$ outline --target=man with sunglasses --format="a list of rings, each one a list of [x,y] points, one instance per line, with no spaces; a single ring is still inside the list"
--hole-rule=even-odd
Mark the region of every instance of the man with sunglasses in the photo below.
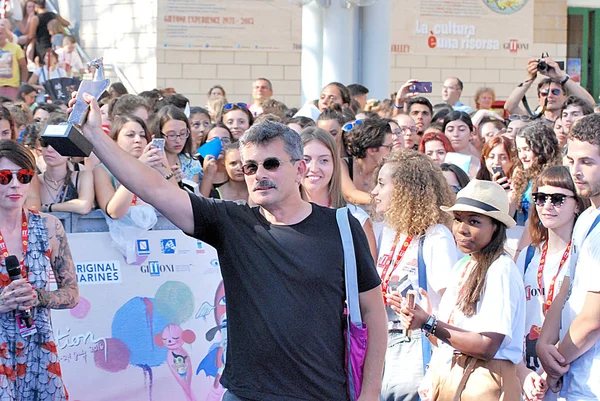
[[[550,388],[556,391],[562,387],[561,394],[567,401],[598,400],[600,396],[600,229],[598,223],[600,219],[600,127],[600,114],[592,114],[582,118],[572,127],[568,140],[568,151],[567,158],[578,195],[591,201],[592,206],[580,215],[573,230],[571,252],[571,263],[561,290],[547,313],[542,332],[537,344],[537,353],[547,374]]]
[[[301,138],[297,133],[282,124],[265,121],[249,128],[239,141],[244,174],[251,198],[257,207],[226,201],[198,197],[173,187],[163,176],[124,152],[102,132],[100,113],[96,100],[85,93],[84,98],[92,107],[82,131],[94,146],[94,151],[118,181],[149,203],[185,232],[216,247],[227,296],[228,341],[226,366],[220,382],[229,390],[223,400],[264,400],[321,399],[347,401],[344,355],[343,314],[345,299],[343,250],[334,210],[302,201],[299,185],[306,171]],[[352,218],[350,223],[356,255],[360,306],[363,320],[370,328],[360,400],[379,400],[387,331],[385,311],[380,291],[380,283],[366,238],[358,221]]]
[[[533,58],[528,61],[527,68],[528,78],[516,87],[505,102],[504,109],[510,114],[527,115],[529,111],[519,105],[539,74],[545,77],[538,85],[537,92],[539,104],[539,108],[547,122],[552,122],[561,115],[561,109],[567,97],[567,93],[576,96],[593,106],[594,102],[593,97],[580,85],[572,81],[569,75],[566,74],[555,61],[548,57],[540,59],[538,58]],[[538,71],[538,64],[541,62],[546,62],[548,68],[544,71]]]

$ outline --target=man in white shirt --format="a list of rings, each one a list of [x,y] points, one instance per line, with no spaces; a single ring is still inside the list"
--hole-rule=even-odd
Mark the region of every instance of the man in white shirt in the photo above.
[[[452,77],[445,80],[442,90],[442,97],[444,102],[453,107],[454,110],[461,111],[465,112],[469,114],[472,112],[472,108],[470,106],[466,105],[460,101],[460,97],[462,93],[463,89],[463,83],[458,77]]]
[[[568,151],[567,158],[577,192],[582,197],[589,198],[592,204],[578,219],[573,232],[571,265],[561,291],[549,310],[537,346],[538,355],[547,374],[550,388],[557,391],[562,385],[561,395],[568,401],[578,401],[599,400],[600,394],[600,224],[596,225],[600,206],[600,114],[592,114],[582,118],[573,125],[568,141]]]

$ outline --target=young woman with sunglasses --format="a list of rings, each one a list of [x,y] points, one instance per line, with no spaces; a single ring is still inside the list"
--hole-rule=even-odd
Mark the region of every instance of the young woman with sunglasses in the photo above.
[[[383,401],[416,401],[418,397],[417,389],[423,377],[423,357],[423,341],[427,341],[419,331],[408,332],[403,329],[399,316],[390,306],[400,302],[410,288],[416,291],[421,287],[428,293],[429,302],[435,314],[452,273],[452,268],[458,259],[455,242],[450,229],[451,217],[439,208],[444,205],[451,205],[455,198],[438,166],[427,156],[412,150],[403,149],[387,155],[380,164],[377,184],[372,193],[376,213],[383,217],[384,226],[378,245],[379,252],[377,268],[382,280],[382,290],[386,300],[388,319],[388,346],[384,368],[382,391]]]
[[[201,146],[213,140],[220,140],[222,145],[222,153],[216,158],[210,155],[203,159],[204,177],[200,186],[200,194],[206,197],[220,198],[216,189],[228,182],[228,177],[227,170],[225,166],[224,155],[224,149],[228,146],[233,143],[233,137],[227,126],[222,123],[217,123],[208,127],[204,140],[200,145]]]
[[[42,149],[42,156],[46,165],[46,171],[38,175],[41,186],[40,187],[41,211],[46,212],[69,212],[83,215],[88,213],[92,210],[95,198],[93,173],[89,170],[79,171],[72,171],[74,170],[69,158],[61,155],[51,146],[42,139],[40,139],[40,145]]]
[[[380,160],[392,151],[394,139],[391,126],[386,120],[378,119],[368,119],[366,120],[357,120],[344,125],[344,141],[347,145],[349,157],[343,158],[342,169],[342,188],[345,198],[351,203],[361,205],[371,204],[370,192],[375,183],[373,174]]]
[[[516,209],[517,214],[516,217],[517,224],[523,226],[528,219],[529,211],[532,201],[531,196],[533,181],[542,171],[551,166],[560,165],[562,157],[558,146],[558,142],[552,129],[545,122],[533,122],[522,128],[517,136],[515,142],[519,159],[521,163],[517,165],[513,173],[511,182],[512,190],[509,196],[511,200],[511,211]]]
[[[514,226],[515,222],[510,216],[508,198],[503,188],[494,182],[473,179],[457,196],[454,207],[440,207],[454,216],[452,230],[459,249],[466,257],[456,263],[441,302],[437,317],[417,304],[412,308],[397,301],[393,305],[393,309],[400,314],[404,326],[408,329],[421,329],[436,346],[428,374],[421,387],[432,401],[463,400],[494,401],[521,401],[521,389],[516,366],[522,359],[525,313],[525,299],[521,274],[511,258],[505,253],[506,229]]]
[[[535,207],[531,209],[528,226],[532,244],[525,252],[521,252],[516,264],[524,273],[524,282],[526,293],[526,314],[524,363],[519,370],[520,378],[524,385],[523,389],[528,399],[542,398],[543,392],[540,388],[544,389],[543,372],[536,350],[536,342],[541,331],[547,310],[560,290],[569,264],[572,232],[577,217],[588,205],[578,196],[569,169],[563,166],[553,166],[543,171],[537,178],[532,188],[532,197]],[[544,400],[556,400],[556,394],[548,391]]]
[[[79,301],[78,287],[73,261],[63,226],[55,216],[27,210],[24,205],[32,180],[35,176],[35,159],[25,147],[13,141],[0,141],[0,328],[0,347],[3,351],[0,355],[0,363],[3,367],[2,399],[21,400],[32,399],[32,393],[45,399],[67,400],[67,392],[63,382],[50,313],[50,309],[69,309],[75,307]],[[28,336],[17,324],[16,311],[30,310],[37,332]],[[16,256],[17,272],[23,277],[11,282],[6,265],[10,254]],[[52,272],[56,281],[57,290],[50,290],[50,276]],[[10,380],[9,372],[17,373],[17,380]]]
[[[203,175],[201,163],[193,156],[194,152],[192,145],[191,130],[189,122],[184,112],[175,106],[170,105],[162,108],[155,114],[151,123],[151,131],[154,138],[161,138],[165,139],[164,151],[171,170],[175,173],[175,181],[180,182],[185,179],[198,183],[202,180]]]
[[[245,131],[253,125],[254,121],[253,115],[244,103],[239,103],[235,104],[229,103],[224,105],[221,113],[222,117],[221,120],[229,129],[233,137],[234,141],[238,141]]]
[[[365,211],[353,205],[347,203],[342,192],[341,183],[342,172],[341,167],[342,160],[339,155],[339,150],[334,138],[325,130],[315,127],[310,127],[303,130],[301,134],[304,147],[304,160],[307,166],[307,172],[301,183],[301,191],[303,199],[321,206],[333,208],[340,208],[348,205],[351,213],[361,224],[367,237],[374,261],[377,257],[377,246],[372,223]]]

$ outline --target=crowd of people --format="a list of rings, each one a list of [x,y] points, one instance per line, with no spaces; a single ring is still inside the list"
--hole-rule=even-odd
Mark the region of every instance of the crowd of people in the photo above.
[[[61,67],[61,56],[47,51],[55,41],[39,41],[34,54],[45,61],[20,87],[2,92],[0,111],[0,328],[0,377],[0,399],[66,399],[48,313],[51,308],[70,308],[78,303],[77,285],[66,237],[58,219],[47,213],[103,211],[113,238],[127,259],[133,255],[132,239],[115,236],[126,227],[139,235],[154,226],[158,211],[186,233],[217,248],[227,297],[228,340],[226,364],[221,381],[227,389],[224,400],[309,399],[348,400],[344,367],[344,254],[334,210],[347,206],[356,257],[361,315],[369,333],[360,400],[581,400],[600,398],[600,283],[596,269],[600,260],[600,213],[600,117],[592,96],[569,78],[551,58],[544,60],[550,68],[538,72],[536,58],[526,65],[524,78],[499,110],[493,88],[479,88],[474,109],[460,101],[464,83],[457,77],[449,77],[441,89],[443,103],[433,105],[424,93],[413,92],[417,80],[410,80],[387,100],[370,100],[364,85],[326,84],[319,97],[296,109],[275,100],[276,90],[267,77],[254,80],[250,102],[231,103],[221,85],[210,89],[206,106],[192,105],[183,93],[156,89],[130,95],[122,84],[115,84],[98,100],[85,94],[91,110],[82,131],[95,147],[89,158],[63,157],[40,136],[46,126],[67,121],[68,104],[39,95],[42,78],[85,70],[77,64]],[[33,27],[60,18],[47,19],[39,2],[27,1],[20,33],[29,38]],[[5,265],[10,254],[21,262],[22,278],[11,281]],[[532,111],[522,98],[537,79],[538,106]],[[31,335],[19,322],[23,311],[30,310],[38,330]],[[53,271],[59,289],[49,291],[49,271]],[[41,348],[47,361],[38,363]],[[0,29],[1,42],[9,31]]]

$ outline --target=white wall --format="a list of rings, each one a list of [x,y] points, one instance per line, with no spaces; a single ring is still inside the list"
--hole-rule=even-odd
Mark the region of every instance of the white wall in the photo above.
[[[157,0],[81,0],[81,12],[82,18],[80,32],[81,44],[91,58],[103,56],[106,63],[114,63],[121,68],[137,92],[156,88],[157,82]]]

